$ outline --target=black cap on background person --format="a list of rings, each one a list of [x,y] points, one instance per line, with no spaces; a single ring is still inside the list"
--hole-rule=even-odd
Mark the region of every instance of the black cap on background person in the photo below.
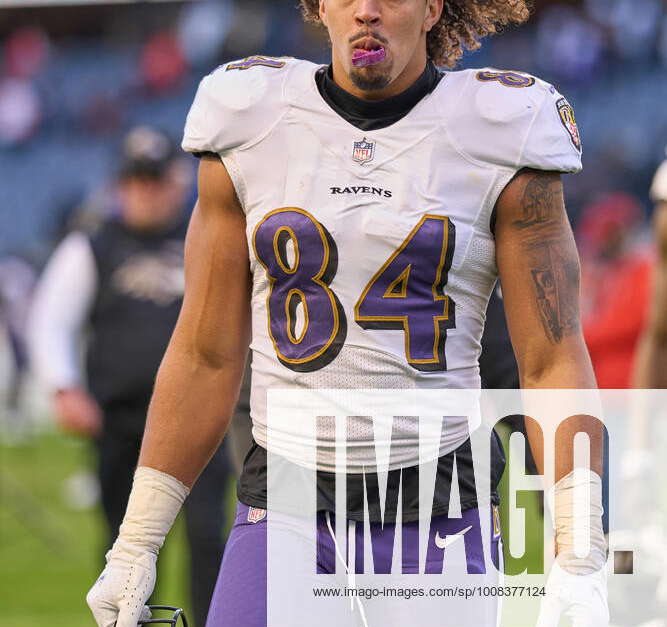
[[[139,126],[128,132],[123,141],[121,161],[118,174],[120,179],[133,177],[159,179],[165,176],[178,155],[176,145],[168,135],[160,130],[147,126]]]
[[[192,167],[177,150],[175,142],[164,132],[148,126],[139,126],[129,131],[122,143],[117,185],[119,214],[124,223],[131,228],[140,231],[160,231],[169,227],[183,218],[188,191],[192,178]]]

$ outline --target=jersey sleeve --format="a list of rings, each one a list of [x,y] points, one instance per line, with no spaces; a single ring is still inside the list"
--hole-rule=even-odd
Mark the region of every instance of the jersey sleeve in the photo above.
[[[452,116],[449,132],[460,149],[475,160],[513,170],[525,168],[563,172],[577,172],[581,170],[581,142],[572,107],[552,85],[530,75],[487,68],[482,70],[468,70],[453,78],[461,84],[455,86],[461,95]]]
[[[233,62],[221,66],[203,79],[200,83],[186,120],[182,145],[183,149],[196,155],[207,153],[222,154],[256,140],[268,131],[283,113],[283,85],[289,66],[289,60],[264,57],[250,57],[244,60]]]
[[[543,101],[530,125],[519,163],[519,167],[568,173],[575,173],[582,170],[582,146],[581,139],[573,108],[564,96],[563,96],[550,85],[544,84],[545,93]]]

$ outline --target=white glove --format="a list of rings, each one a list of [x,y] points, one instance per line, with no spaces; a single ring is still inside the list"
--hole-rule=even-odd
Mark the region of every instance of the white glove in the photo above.
[[[602,486],[600,477],[590,470],[577,468],[559,481],[549,493],[548,499],[556,532],[557,558],[553,565],[546,583],[546,595],[542,602],[536,627],[558,627],[562,615],[571,619],[574,627],[606,627],[610,624],[607,597],[606,558],[606,542],[602,527]],[[589,551],[587,557],[579,557],[574,549],[587,544]]]
[[[139,547],[123,546],[116,542],[112,550],[107,553],[107,565],[86,597],[87,602],[99,627],[136,627],[139,621],[148,619],[152,616],[145,603],[154,589],[156,577],[156,563],[157,555]]]
[[[99,627],[136,627],[138,621],[150,619],[150,612],[145,605],[155,586],[157,555],[189,491],[187,487],[175,478],[167,474],[148,467],[139,467],[135,473],[133,486],[123,523],[120,528],[119,535],[111,550],[106,555],[107,565],[98,579],[88,593],[86,600]]]
[[[562,615],[571,619],[573,627],[607,627],[609,623],[609,614],[607,602],[607,584],[606,571],[602,569],[594,573],[586,575],[575,575],[564,570],[559,564],[555,561],[548,577],[545,591],[546,595],[542,601],[540,612],[536,627],[558,627]]]

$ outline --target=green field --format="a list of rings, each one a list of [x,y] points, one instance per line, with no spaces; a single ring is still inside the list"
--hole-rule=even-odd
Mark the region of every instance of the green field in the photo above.
[[[91,627],[93,621],[84,599],[87,590],[95,579],[102,565],[103,537],[102,517],[96,508],[77,511],[68,505],[63,482],[73,474],[93,467],[93,455],[88,445],[78,440],[55,434],[45,434],[38,437],[29,444],[15,447],[0,446],[0,603],[3,627]],[[189,606],[186,589],[187,567],[183,529],[179,520],[161,556],[160,585],[155,601]]]

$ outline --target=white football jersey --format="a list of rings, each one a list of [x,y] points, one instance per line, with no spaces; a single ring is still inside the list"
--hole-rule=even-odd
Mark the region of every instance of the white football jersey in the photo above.
[[[654,202],[658,203],[667,202],[667,161],[664,161],[657,170],[653,180],[650,192],[651,198]]]
[[[488,69],[451,72],[401,120],[385,128],[363,132],[342,118],[322,99],[314,78],[320,66],[298,59],[255,57],[221,66],[201,82],[186,123],[182,148],[193,153],[217,153],[227,168],[246,215],[252,277],[252,379],[251,408],[254,440],[266,448],[266,394],[270,388],[479,388],[478,359],[487,303],[497,275],[494,239],[490,226],[493,208],[502,190],[521,168],[568,172],[581,170],[581,146],[571,106],[551,85],[527,75]],[[393,467],[417,463],[417,448],[408,445],[418,435],[414,417],[399,422],[404,453],[390,462]],[[372,425],[360,419],[353,446],[359,465],[374,459]],[[465,424],[443,435],[441,455],[456,449],[466,438]],[[333,467],[327,460],[327,442],[333,446],[333,423],[329,435],[320,440],[322,469]],[[281,453],[280,438],[272,434],[271,450]],[[284,433],[286,447],[292,434]]]

